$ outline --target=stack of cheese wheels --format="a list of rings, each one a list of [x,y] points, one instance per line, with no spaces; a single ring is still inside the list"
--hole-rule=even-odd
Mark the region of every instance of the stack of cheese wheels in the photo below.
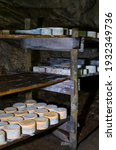
[[[14,107],[8,107],[3,110],[8,114],[14,113],[18,110]]]
[[[9,124],[7,123],[9,122],[3,121],[1,121],[0,124],[0,129],[4,129],[4,126]]]
[[[27,106],[32,106],[36,104],[37,103],[36,100],[32,100],[34,99],[30,100],[26,100],[25,103]]]
[[[18,117],[22,117],[27,114],[29,113],[25,110],[21,111],[18,111],[13,114]]]
[[[47,104],[43,102],[41,102],[34,105],[39,109],[46,108],[47,106]]]
[[[17,108],[20,112],[21,111],[25,110],[26,106],[24,103],[16,103],[12,105],[14,106],[13,107]]]
[[[36,107],[34,106],[27,106],[27,108],[26,108],[28,113],[34,113],[36,111]]]
[[[24,119],[21,117],[15,117],[17,116],[13,117],[7,121],[11,124],[18,124]]]
[[[21,130],[19,125],[13,124],[9,124],[11,125],[6,125],[4,128],[5,132],[6,130],[7,138],[8,140],[12,140],[20,138],[21,134]]]
[[[37,128],[37,130],[43,130],[47,129],[49,125],[49,121],[48,118],[42,117],[37,118],[35,119]]]
[[[56,110],[57,106],[58,105],[50,104],[49,105],[48,104],[46,108],[50,111],[54,111],[55,108]]]
[[[26,120],[34,119],[37,118],[37,114],[31,113],[25,115],[22,117]]]
[[[0,130],[0,145],[2,145],[6,144],[5,132],[2,130]]]
[[[43,117],[46,112],[48,112],[48,110],[44,108],[40,108],[42,109],[36,109],[35,113],[39,115],[39,117]]]
[[[58,123],[58,113],[54,112],[46,112],[45,114],[44,112],[44,117],[49,119],[50,121],[50,125],[54,125]]]
[[[5,113],[4,110],[0,110],[0,114]]]
[[[3,121],[7,121],[14,116],[12,115],[14,114],[10,114],[2,113],[4,114],[0,114],[0,120]]]
[[[20,124],[22,128],[22,134],[25,134],[30,135],[34,133],[35,131],[35,120],[23,120]]]
[[[62,107],[61,108],[57,108],[53,111],[56,112],[60,115],[60,119],[66,119],[67,117],[67,109]]]

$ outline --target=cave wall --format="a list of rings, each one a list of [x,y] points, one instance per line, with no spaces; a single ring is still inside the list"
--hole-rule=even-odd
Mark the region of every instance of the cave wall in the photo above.
[[[25,26],[24,23],[25,18],[30,18],[31,20],[31,28],[41,27],[42,26],[51,27],[51,26],[55,27],[59,26],[66,27],[77,27],[86,29],[97,30],[99,29],[99,0],[50,0],[52,1],[44,0],[17,0],[0,0],[0,29],[24,29]]]
[[[17,72],[28,71],[30,69],[31,65],[31,56],[30,52],[28,52],[23,49],[21,49],[17,43],[18,42],[14,43],[7,41],[0,40],[0,75],[8,74],[13,72]]]

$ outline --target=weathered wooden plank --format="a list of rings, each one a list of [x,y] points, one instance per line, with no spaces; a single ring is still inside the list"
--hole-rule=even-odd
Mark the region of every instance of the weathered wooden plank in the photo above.
[[[22,35],[18,34],[20,35],[13,34],[3,35],[1,33],[0,38],[1,39],[22,39],[35,38],[67,38],[67,36],[63,35],[59,36],[55,36],[51,35],[53,36],[47,35],[30,35],[32,34],[28,35]],[[69,37],[68,36],[68,38],[69,38]]]
[[[20,74],[4,76],[1,76],[0,79],[0,96],[1,96],[14,93],[19,92],[25,91],[37,88],[40,88],[50,85],[64,81],[68,79],[70,77],[59,75],[50,74],[42,73],[43,74],[37,73],[22,73]]]
[[[70,135],[69,137],[71,146],[71,148],[70,146],[71,150],[77,150],[77,142],[78,144],[77,137],[77,133],[78,117],[78,82],[77,67],[77,49],[73,49],[72,51],[71,49],[71,79],[73,83],[73,88],[70,90],[72,90],[71,93],[71,108],[70,123],[72,124],[71,127],[69,135]]]

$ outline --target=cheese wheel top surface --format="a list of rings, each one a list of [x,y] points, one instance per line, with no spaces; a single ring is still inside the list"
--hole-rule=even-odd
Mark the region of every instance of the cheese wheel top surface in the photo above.
[[[17,103],[13,104],[13,107],[19,108],[24,107],[25,109],[26,105],[23,103]]]
[[[23,119],[24,118],[20,117],[14,116],[16,117],[11,117],[13,118],[9,119],[9,123],[11,121],[22,121]]]
[[[20,126],[16,124],[8,124],[10,125],[6,125],[4,128],[4,130],[9,131],[7,130],[11,131],[9,130],[15,130],[20,129]]]
[[[43,102],[39,102],[41,103],[37,103],[35,106],[38,108],[46,108],[47,106],[47,104]]]
[[[36,109],[36,113],[43,113],[48,112],[48,110],[44,108],[40,108],[42,109]]]
[[[26,111],[18,111],[13,114],[18,117],[22,117],[27,114],[29,113]]]
[[[35,125],[35,121],[33,120],[24,120],[20,122],[21,127],[22,126],[26,126]]]
[[[8,122],[2,121],[0,123],[0,127],[3,126],[8,125]]]
[[[14,107],[8,107],[3,110],[6,112],[14,112],[18,110]]]
[[[55,111],[58,112],[66,112],[68,110],[66,108],[60,107],[58,108],[56,108]]]
[[[13,114],[9,114],[3,113],[4,114],[0,114],[0,119],[4,118],[8,118],[13,117]]]
[[[26,110],[31,111],[31,110],[35,110],[37,108],[34,106],[27,106]]]
[[[22,117],[26,118],[33,118],[37,117],[37,115],[33,113],[29,113],[31,114],[27,114]]]
[[[15,117],[17,116],[13,117],[9,120],[23,120],[23,118],[21,117]]]
[[[0,110],[0,114],[5,113],[4,110]]]
[[[32,105],[37,103],[37,101],[32,99],[33,100],[26,100],[25,102],[28,106],[28,104],[32,104]]]
[[[37,122],[47,122],[49,120],[47,118],[43,117],[39,117],[35,119]]]
[[[58,117],[58,114],[55,112],[47,112],[43,115],[46,117],[50,118],[54,117]]]
[[[52,109],[57,108],[57,105],[51,104],[49,104],[49,106],[48,104],[46,108],[48,109]]]

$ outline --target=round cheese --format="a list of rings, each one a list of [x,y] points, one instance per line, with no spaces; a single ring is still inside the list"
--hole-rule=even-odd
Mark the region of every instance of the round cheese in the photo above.
[[[27,106],[32,106],[36,104],[37,103],[36,100],[32,100],[34,99],[30,100],[26,100],[25,103]]]
[[[36,111],[36,107],[34,106],[27,106],[26,110],[30,113],[34,113]]]
[[[22,117],[26,120],[34,119],[37,118],[37,114],[31,113],[25,115]]]
[[[50,125],[53,125],[58,123],[58,113],[54,112],[46,112],[44,115],[44,117],[48,118],[50,121]]]
[[[4,110],[0,110],[0,114],[5,113]]]
[[[33,120],[23,120],[20,124],[22,128],[22,134],[25,134],[30,135],[34,133],[35,131],[35,121]]]
[[[67,117],[67,109],[62,107],[60,108],[56,108],[54,111],[58,113],[60,115],[60,119],[66,119]]]
[[[42,102],[38,103],[35,105],[38,109],[45,108],[47,107],[47,104]]]
[[[7,123],[9,122],[3,121],[1,121],[0,124],[0,129],[4,129],[4,126],[9,124]]]
[[[39,115],[39,117],[43,117],[46,112],[48,112],[48,110],[44,108],[40,109],[36,109],[35,113]]]
[[[50,111],[52,111],[57,108],[57,105],[51,104],[49,104],[49,106],[48,104],[46,108]]]
[[[11,125],[6,125],[4,128],[5,132],[6,130],[7,138],[8,140],[12,140],[20,138],[21,134],[21,130],[19,125],[13,124],[9,124]]]
[[[2,145],[6,144],[5,136],[5,132],[2,130],[0,130],[0,145]]]
[[[37,130],[43,130],[47,129],[49,125],[49,121],[48,118],[42,117],[37,118],[35,119],[36,123]]]
[[[16,103],[12,105],[14,106],[13,107],[17,108],[20,112],[21,111],[25,110],[26,106],[24,103]]]
[[[5,114],[0,114],[0,120],[3,121],[7,121],[14,116],[12,115],[14,114],[9,114],[3,113]]]
[[[21,117],[15,117],[17,116],[13,117],[7,121],[11,124],[18,124],[24,119]]]
[[[18,117],[22,117],[27,114],[29,113],[25,110],[26,111],[18,111],[13,114]]]
[[[14,107],[8,107],[3,110],[7,113],[14,113],[18,110]]]

